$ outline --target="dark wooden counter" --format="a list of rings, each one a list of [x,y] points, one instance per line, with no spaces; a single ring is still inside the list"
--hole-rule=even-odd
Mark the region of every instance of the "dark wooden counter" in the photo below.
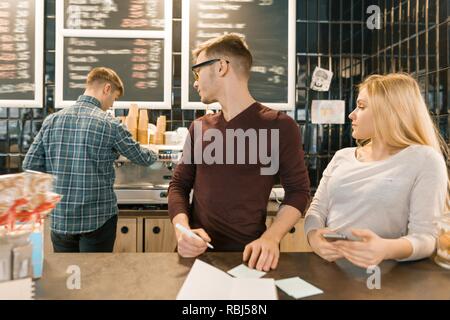
[[[175,299],[195,259],[186,259],[179,257],[177,253],[123,253],[119,254],[50,254],[45,257],[43,278],[36,282],[36,299]],[[264,277],[281,279],[298,276],[323,290],[324,294],[311,297],[307,299],[443,299],[450,300],[450,271],[437,266],[430,258],[416,262],[400,263],[388,261],[381,264],[381,289],[368,289],[366,284],[369,276],[365,270],[355,267],[349,263],[329,263],[312,253],[282,253],[278,269],[270,272]],[[228,270],[241,263],[241,253],[207,253],[199,258],[224,271]],[[78,265],[81,271],[81,290],[67,290],[66,282],[69,276],[66,272],[69,265]],[[291,298],[278,289],[279,299],[289,299]]]

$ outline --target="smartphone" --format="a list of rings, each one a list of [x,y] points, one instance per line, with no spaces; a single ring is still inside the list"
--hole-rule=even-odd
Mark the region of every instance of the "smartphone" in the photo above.
[[[349,240],[347,236],[342,234],[336,233],[325,233],[327,234],[322,234],[322,235],[327,241],[331,242],[339,240]]]

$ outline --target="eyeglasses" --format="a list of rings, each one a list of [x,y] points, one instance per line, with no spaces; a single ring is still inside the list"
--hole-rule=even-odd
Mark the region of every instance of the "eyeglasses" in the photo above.
[[[210,65],[221,60],[222,59],[217,58],[215,59],[213,59],[202,62],[192,66],[191,69],[193,73],[194,79],[196,81],[198,81],[199,77],[199,75],[198,73],[200,68],[205,66]],[[228,65],[229,61],[226,60],[225,61]]]

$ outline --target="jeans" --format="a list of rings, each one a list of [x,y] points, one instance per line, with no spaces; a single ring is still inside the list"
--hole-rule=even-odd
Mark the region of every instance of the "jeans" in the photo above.
[[[66,253],[81,252],[112,252],[116,237],[116,230],[118,217],[116,215],[111,218],[102,226],[98,229],[91,232],[78,234],[64,234],[51,231],[51,236],[54,252]]]

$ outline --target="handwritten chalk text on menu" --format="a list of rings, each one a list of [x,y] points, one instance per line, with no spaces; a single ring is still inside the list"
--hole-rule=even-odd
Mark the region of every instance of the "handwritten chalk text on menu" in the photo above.
[[[162,71],[164,63],[164,41],[159,39],[105,38],[84,38],[68,37],[64,39],[64,63],[66,72],[64,74],[64,100],[76,100],[79,95],[83,93],[85,86],[87,75],[93,67],[102,66],[109,67],[115,70],[124,81],[125,91],[125,96],[120,100],[129,101],[148,101],[150,96],[153,100],[164,100],[164,84]]]
[[[131,0],[127,1],[123,0],[66,0],[64,3],[64,20],[66,29],[92,29],[99,30],[103,29],[116,30],[163,30],[165,22],[164,19],[164,1],[158,0]]]
[[[0,3],[0,95],[2,100],[35,100],[35,58],[34,54],[35,46],[35,36],[34,32],[35,24],[35,12],[34,1],[24,0],[2,0]]]

